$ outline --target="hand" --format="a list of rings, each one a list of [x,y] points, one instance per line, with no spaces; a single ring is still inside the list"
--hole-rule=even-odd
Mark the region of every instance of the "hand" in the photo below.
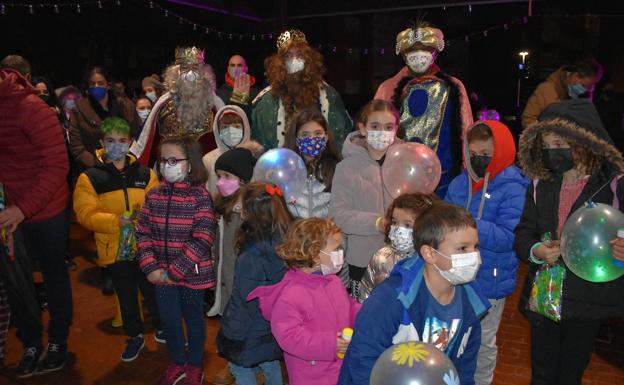
[[[163,269],[157,269],[147,275],[147,280],[151,283],[155,285],[161,284],[163,281],[163,277],[165,274],[165,270]]]
[[[8,205],[4,210],[0,211],[0,228],[7,228],[10,233],[14,232],[19,224],[26,218],[18,206],[12,205]]]
[[[616,238],[612,240],[611,239],[610,243],[612,246],[612,254],[614,258],[620,261],[624,261],[624,239],[622,238]]]
[[[234,80],[234,83],[233,92],[247,96],[249,96],[250,92],[250,77],[248,74],[242,73]]]
[[[169,277],[167,273],[168,272],[164,272],[161,278],[162,279],[161,282],[162,285],[173,285],[175,284]]]
[[[551,266],[553,264],[560,258],[561,254],[560,249],[558,241],[552,241],[550,248],[544,244],[542,244],[535,249],[533,253],[534,253],[535,257],[544,261]]]
[[[338,338],[337,339],[336,352],[345,354],[350,343],[350,341],[344,340],[342,337],[341,339],[342,333],[340,332],[337,333]]]
[[[119,218],[119,226],[120,228],[125,226],[126,225],[133,225],[133,223],[132,218],[126,218],[122,215],[120,215]]]

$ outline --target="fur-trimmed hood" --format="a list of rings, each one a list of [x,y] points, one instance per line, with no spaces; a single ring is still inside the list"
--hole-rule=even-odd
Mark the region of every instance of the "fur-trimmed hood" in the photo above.
[[[592,103],[586,99],[571,99],[554,104],[547,108],[540,117],[538,123],[526,128],[520,136],[518,158],[521,168],[528,177],[534,179],[549,179],[550,174],[544,166],[542,158],[542,145],[541,136],[545,133],[551,132],[560,136],[569,143],[581,146],[589,150],[603,159],[602,170],[611,175],[624,173],[624,160],[621,153],[617,149],[603,126],[597,111]]]

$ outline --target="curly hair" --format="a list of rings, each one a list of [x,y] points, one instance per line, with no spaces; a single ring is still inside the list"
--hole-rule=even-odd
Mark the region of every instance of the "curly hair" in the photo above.
[[[271,93],[275,99],[281,98],[287,115],[291,115],[300,109],[314,107],[319,108],[319,100],[320,92],[319,88],[323,81],[323,77],[326,71],[323,61],[322,55],[316,50],[307,44],[303,43],[294,43],[289,46],[289,49],[299,49],[305,61],[305,66],[303,71],[293,74],[288,74],[286,70],[286,56],[288,50],[283,51],[270,56],[264,61],[265,71],[265,75],[271,86]]]
[[[312,267],[316,265],[318,261],[318,256],[327,243],[328,238],[335,233],[340,233],[341,229],[331,220],[319,218],[306,218],[298,221],[287,230],[283,243],[276,248],[277,253],[282,259],[288,268],[299,268]]]

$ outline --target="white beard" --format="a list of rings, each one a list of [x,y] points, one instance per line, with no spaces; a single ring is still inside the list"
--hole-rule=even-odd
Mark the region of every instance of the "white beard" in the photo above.
[[[209,65],[204,65],[199,67],[199,78],[195,81],[191,82],[184,79],[179,70],[179,66],[172,66],[167,69],[165,77],[165,83],[172,95],[172,101],[176,109],[177,116],[185,130],[190,133],[203,130],[207,118],[212,111],[214,101],[215,87],[214,75]]]

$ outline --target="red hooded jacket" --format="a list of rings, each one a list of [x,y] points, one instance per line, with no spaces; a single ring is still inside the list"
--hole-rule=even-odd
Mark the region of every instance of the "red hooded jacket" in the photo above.
[[[34,89],[26,79],[14,70],[2,69],[0,75],[0,181],[4,186],[7,205],[17,205],[25,216],[25,222],[34,222],[46,220],[59,214],[67,207],[69,192],[66,178],[69,170],[69,164],[61,127],[55,112],[36,95]]]

